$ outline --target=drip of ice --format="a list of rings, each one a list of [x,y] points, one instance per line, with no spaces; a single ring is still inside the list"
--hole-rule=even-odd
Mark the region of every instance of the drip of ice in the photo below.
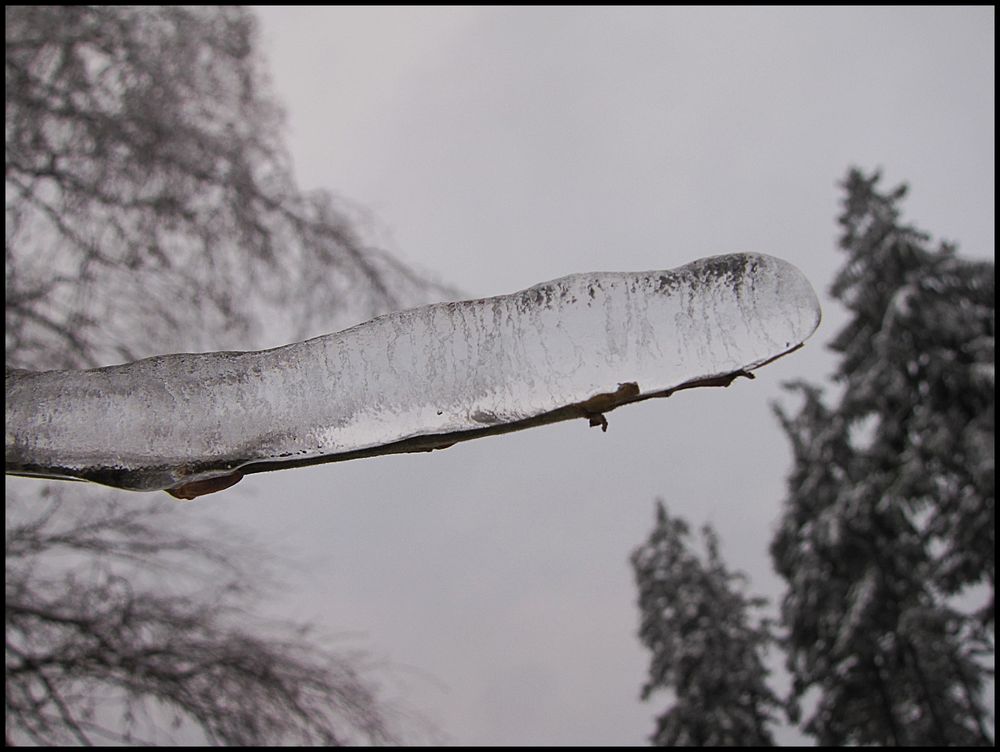
[[[337,333],[267,351],[164,355],[122,365],[83,371],[6,371],[6,472],[90,480],[132,490],[165,489],[234,472],[440,447],[466,439],[574,417],[592,417],[619,404],[664,395],[679,387],[752,370],[800,346],[817,328],[821,314],[815,293],[801,272],[789,263],[767,255],[737,254],[706,258],[671,271],[576,274],[499,297],[433,305],[386,315]]]

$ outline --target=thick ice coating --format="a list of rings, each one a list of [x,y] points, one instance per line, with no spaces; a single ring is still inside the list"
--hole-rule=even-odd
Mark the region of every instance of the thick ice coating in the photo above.
[[[444,446],[461,440],[576,417],[594,417],[616,405],[662,395],[680,387],[752,370],[798,347],[818,327],[820,311],[815,292],[800,271],[787,262],[766,255],[736,254],[705,258],[671,271],[576,274],[499,297],[433,305],[382,316],[344,331],[266,351],[166,355],[118,366],[82,371],[6,372],[6,472],[85,479],[132,490],[164,489],[232,473]]]

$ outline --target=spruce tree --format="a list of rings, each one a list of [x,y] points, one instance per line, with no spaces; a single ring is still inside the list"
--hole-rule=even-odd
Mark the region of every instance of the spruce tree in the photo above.
[[[689,527],[682,519],[670,517],[662,501],[657,501],[656,525],[647,542],[633,552],[631,559],[639,592],[639,604],[641,613],[640,640],[653,653],[648,679],[641,693],[644,701],[659,689],[671,689],[676,700],[657,720],[657,728],[650,741],[659,746],[758,746],[775,744],[769,728],[780,703],[764,682],[768,674],[760,656],[772,640],[767,623],[751,624],[750,610],[762,605],[762,599],[748,598],[742,592],[744,575],[728,571],[719,557],[717,536],[709,525],[702,529],[708,556],[704,562],[688,547]]]
[[[793,448],[794,460],[781,525],[770,547],[775,567],[789,585],[782,606],[794,700],[810,689],[819,689],[818,705],[804,727],[823,744],[993,744],[981,692],[989,673],[978,658],[993,651],[994,588],[994,264],[962,260],[948,243],[932,247],[929,235],[901,222],[899,205],[906,186],[883,193],[878,190],[879,175],[850,170],[846,179],[841,244],[847,258],[830,291],[852,318],[830,345],[841,357],[835,376],[838,396],[828,406],[819,387],[802,383],[790,385],[805,401],[795,416],[776,408]],[[957,606],[976,584],[989,594],[974,614]]]

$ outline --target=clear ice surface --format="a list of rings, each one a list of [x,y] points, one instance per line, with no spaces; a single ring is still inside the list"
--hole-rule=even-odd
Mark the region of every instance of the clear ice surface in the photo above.
[[[508,295],[427,306],[382,316],[346,330],[266,351],[164,355],[118,366],[76,371],[6,371],[6,472],[84,479],[133,490],[165,489],[190,481],[221,476],[253,463],[330,458],[420,437],[447,435],[448,443],[482,435],[484,431],[544,415],[634,382],[638,399],[693,382],[753,369],[799,346],[818,327],[820,311],[815,292],[800,271],[785,261],[764,254],[736,254],[706,258],[670,271],[575,274]]]

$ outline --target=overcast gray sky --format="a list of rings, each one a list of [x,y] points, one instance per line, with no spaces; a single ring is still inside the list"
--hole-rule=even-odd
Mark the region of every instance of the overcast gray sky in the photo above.
[[[785,379],[826,377],[834,361],[823,348],[845,318],[824,294],[841,257],[834,252],[840,181],[849,165],[885,168],[885,187],[908,180],[907,217],[975,257],[994,256],[994,8],[286,8],[261,10],[263,37],[277,95],[287,107],[289,142],[303,186],[328,188],[367,210],[370,236],[408,261],[475,296],[507,293],[576,271],[666,269],[711,254],[738,251],[764,251],[798,264],[821,294],[825,320],[808,346],[724,390],[696,390],[614,411],[606,434],[577,421],[464,444],[428,455],[386,457],[262,475],[191,507],[193,512],[229,519],[300,563],[281,608],[345,633],[344,646],[368,650],[381,665],[386,694],[435,723],[444,739],[457,744],[644,744],[666,699],[639,703],[648,657],[636,640],[636,595],[627,558],[652,528],[655,496],[696,525],[708,520],[719,530],[728,564],[749,572],[755,589],[773,598],[781,592],[766,555],[791,457],[769,408]]]

